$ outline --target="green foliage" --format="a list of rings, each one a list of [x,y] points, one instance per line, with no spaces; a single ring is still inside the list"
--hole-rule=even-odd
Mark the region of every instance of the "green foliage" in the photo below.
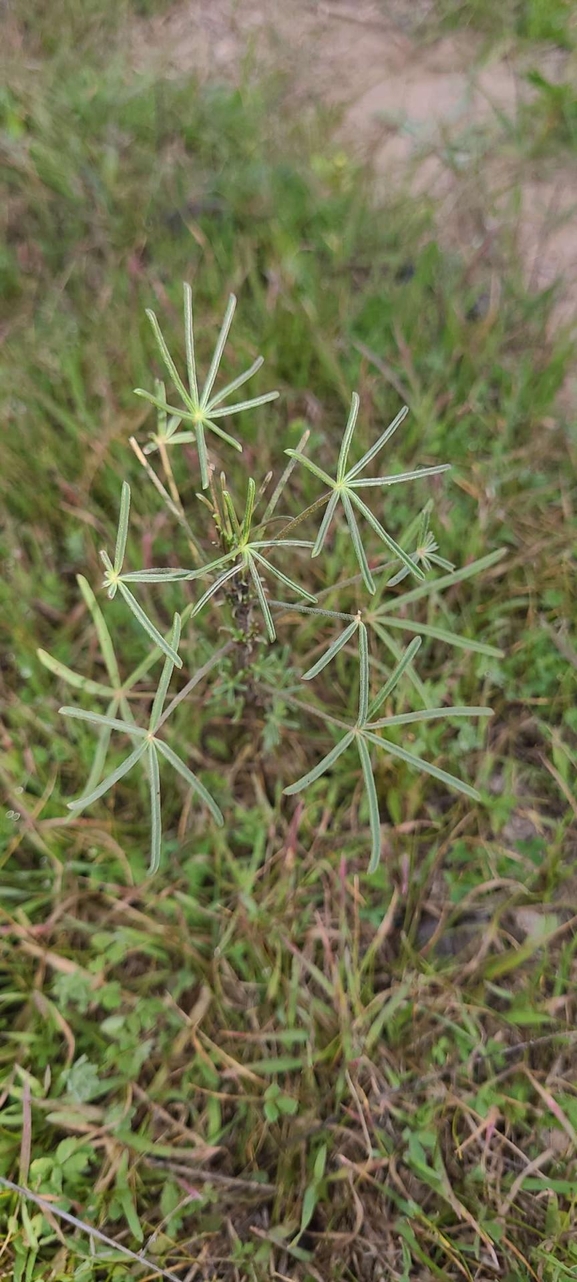
[[[552,136],[556,142],[574,151],[577,150],[577,92],[573,77],[558,83],[548,80],[538,69],[528,73],[527,80],[537,91],[537,101],[526,108],[527,117],[536,129],[535,148],[541,152]]]
[[[318,600],[262,554],[312,548],[313,559],[323,550],[339,500],[342,504],[364,587],[373,596],[377,590],[353,508],[354,503],[391,556],[384,585],[396,586],[407,570],[421,581],[434,561],[452,569],[437,556],[428,529],[429,509],[419,523],[419,544],[413,557],[387,532],[356,492],[360,487],[382,488],[445,472],[446,464],[375,478],[361,476],[406,416],[406,406],[353,468],[346,469],[359,409],[359,396],[354,394],[339,454],[335,481],[300,450],[286,450],[291,460],[302,463],[328,486],[329,493],[285,524],[281,532],[268,538],[254,537],[265,532],[290,477],[288,468],[277,486],[263,518],[254,526],[257,497],[256,482],[249,476],[243,515],[239,518],[222,471],[219,488],[213,479],[218,464],[209,453],[206,434],[209,430],[241,451],[243,447],[214,422],[223,415],[253,410],[277,397],[276,392],[227,406],[222,404],[260,367],[261,358],[211,399],[236,302],[232,295],[202,394],[197,381],[191,289],[184,285],[184,311],[188,388],[182,383],[155,316],[149,312],[161,357],[185,405],[184,411],[138,389],[158,409],[159,423],[151,442],[165,460],[167,445],[195,443],[203,489],[210,489],[212,502],[202,499],[210,513],[223,555],[197,569],[167,567],[125,571],[131,495],[129,483],[123,482],[114,558],[101,551],[109,599],[119,594],[156,648],[145,662],[145,670],[160,652],[166,657],[146,728],[137,725],[127,703],[126,688],[120,685],[111,639],[100,612],[84,589],[104,648],[111,687],[85,680],[40,650],[39,657],[55,674],[86,693],[113,697],[111,707],[129,712],[124,721],[113,716],[72,707],[60,708],[61,715],[97,726],[100,738],[88,788],[68,807],[76,813],[97,801],[142,761],[149,780],[151,816],[150,874],[160,867],[162,837],[159,760],[165,757],[199,796],[218,824],[224,823],[222,812],[205,786],[158,733],[173,709],[221,659],[220,650],[193,676],[163,716],[163,708],[174,668],[184,664],[178,652],[184,616],[195,617],[222,591],[235,624],[234,640],[240,659],[237,667],[250,682],[250,698],[260,697],[249,652],[262,641],[253,611],[259,608],[269,644],[277,640],[271,605],[285,610],[283,602],[270,602],[262,571],[314,606]],[[381,689],[370,702],[371,677],[368,632],[360,617],[309,608],[309,614],[321,620],[329,616],[352,620],[323,655],[303,676],[304,681],[317,676],[357,633],[359,645],[359,701],[356,722],[316,766],[284,790],[289,796],[300,792],[329,771],[352,743],[356,742],[369,810],[371,834],[370,872],[376,872],[381,852],[379,804],[369,747],[382,747],[392,756],[478,801],[481,797],[474,788],[376,732],[384,728],[457,716],[490,716],[489,708],[433,708],[374,720],[376,713],[393,691],[418,650],[421,638],[415,638]],[[170,637],[165,638],[137,601],[127,584],[162,584],[191,581],[212,575],[214,580],[197,601],[181,615],[176,612]],[[132,752],[103,779],[98,777],[111,730],[127,733],[134,746]],[[315,512],[324,501],[328,503],[315,542],[283,537]],[[166,478],[172,489],[169,510],[185,511],[169,464]],[[175,430],[185,417],[194,430],[182,434]],[[339,725],[319,709],[315,715]],[[289,694],[286,703],[297,705]]]
[[[138,70],[114,38],[129,5],[22,2],[16,44],[4,48],[0,135],[1,233],[2,564],[0,892],[0,1274],[36,1282],[105,1282],[203,1272],[227,1282],[320,1276],[346,1282],[386,1269],[395,1277],[496,1277],[563,1282],[575,1273],[574,835],[575,719],[574,439],[556,400],[574,353],[548,323],[550,297],[528,292],[508,241],[493,232],[476,261],[439,241],[427,202],[389,188],[381,205],[360,167],[328,143],[327,120],[286,110],[282,86],[229,88]],[[368,491],[377,520],[427,576],[421,581],[359,520],[376,593],[365,587],[341,503],[317,559],[305,548],[256,550],[318,600],[306,602],[262,567],[263,589],[278,640],[272,644],[255,590],[254,633],[239,662],[243,607],[220,589],[191,621],[193,607],[218,575],[125,585],[167,645],[175,613],[184,623],[159,732],[219,802],[226,824],[213,825],[186,779],[161,761],[163,868],[148,882],[151,779],[143,760],[93,811],[66,810],[65,798],[87,794],[135,748],[148,724],[165,659],[119,591],[107,601],[96,549],[114,549],[122,476],[133,494],[122,573],[209,566],[223,551],[214,513],[235,524],[217,472],[200,500],[199,462],[189,423],[129,395],[135,382],[180,411],[143,313],[152,304],[184,382],[187,343],[178,341],[182,278],[194,283],[199,369],[209,370],[221,299],[233,292],[242,300],[222,358],[222,386],[265,354],[271,382],[254,372],[254,396],[278,386],[281,399],[235,417],[243,455],[208,429],[240,526],[250,477],[257,477],[253,538],[276,535],[307,509],[307,522],[283,533],[314,543],[324,511],[323,482],[283,447],[312,459],[333,481],[353,386],[362,400],[350,453],[360,460],[406,400],[412,411],[390,442],[390,474],[453,462],[450,486],[442,476]],[[369,641],[370,705],[418,637],[422,644],[372,720],[489,702],[496,708],[486,747],[473,721],[412,720],[373,733],[477,786],[484,804],[475,807],[377,744],[367,744],[379,802],[383,859],[370,877],[371,815],[360,754],[351,747],[295,800],[281,795],[357,724],[360,696],[359,610]],[[487,3],[475,11],[491,38],[514,40],[513,5]],[[56,717],[60,701],[121,721],[126,729]],[[499,308],[479,322],[475,307],[498,276]],[[534,145],[536,131],[528,118],[501,158]],[[542,131],[548,158],[566,144],[558,128]],[[141,485],[148,464],[163,492]]]
[[[549,41],[565,49],[575,48],[575,12],[572,0],[502,0],[498,3],[493,0],[440,0],[440,16],[449,26],[471,26],[480,30],[493,39],[515,36],[528,41]]]

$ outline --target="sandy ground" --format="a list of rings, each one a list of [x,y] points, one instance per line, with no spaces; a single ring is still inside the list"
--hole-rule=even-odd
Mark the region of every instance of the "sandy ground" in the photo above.
[[[284,71],[298,103],[316,100],[340,108],[338,131],[347,147],[370,155],[380,184],[407,183],[415,195],[425,191],[435,198],[440,232],[469,250],[504,227],[515,232],[528,279],[535,288],[544,288],[561,277],[564,287],[553,317],[557,324],[577,319],[577,165],[560,167],[558,162],[523,163],[507,136],[530,92],[524,73],[537,59],[534,49],[527,63],[501,55],[482,61],[482,43],[467,31],[429,43],[422,39],[421,24],[433,7],[432,0],[268,0],[183,0],[163,14],[136,24],[133,53],[138,66],[162,68],[168,75],[193,71],[202,79],[242,78],[274,68]],[[538,68],[552,80],[562,75],[565,54],[551,49],[542,52]]]

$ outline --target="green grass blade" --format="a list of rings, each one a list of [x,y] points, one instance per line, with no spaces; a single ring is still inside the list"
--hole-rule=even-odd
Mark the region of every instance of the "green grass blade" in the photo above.
[[[293,458],[301,463],[318,478],[322,480],[330,489],[334,489],[335,482],[331,477],[314,463],[304,454],[292,449],[286,449],[284,452],[288,457]]]
[[[330,769],[350,745],[355,737],[354,732],[348,732],[315,767],[294,783],[286,787],[283,791],[286,795],[296,795],[323,775],[326,771]]]
[[[199,795],[219,826],[224,825],[224,818],[219,807],[210,793],[197,777],[185,764],[181,759],[163,740],[157,739],[155,743],[157,748],[166,759],[185,780],[194,791]]]
[[[184,319],[187,372],[190,391],[190,397],[195,406],[199,406],[199,399],[194,342],[193,310],[192,293],[190,285],[186,281],[183,287],[184,291]]]
[[[148,617],[133,595],[122,581],[119,581],[119,591],[135,617],[144,630],[165,655],[171,658],[177,668],[182,668],[182,660],[176,653]]]
[[[255,551],[251,551],[251,556],[266,570],[287,587],[298,595],[312,604],[317,603],[317,597],[310,593],[295,582]]]
[[[391,437],[406,417],[408,413],[408,407],[404,406],[393,421],[381,435],[375,443],[349,472],[346,478],[349,482],[354,480],[364,468],[372,460]]]
[[[120,511],[114,558],[114,570],[116,574],[119,574],[122,568],[126,547],[130,509],[130,500],[131,496],[130,487],[125,480],[122,485]]]
[[[381,706],[397,685],[419,650],[422,643],[419,636],[411,642],[402,655],[395,668],[370,705],[368,716],[372,719]],[[380,629],[375,628],[378,635]]]
[[[396,610],[401,607],[419,600],[433,592],[441,590],[465,581],[497,563],[505,555],[506,549],[499,549],[484,557],[461,568],[438,578],[429,580],[408,592],[395,597],[382,611],[387,613],[392,609]]]
[[[56,676],[75,688],[84,691],[85,693],[109,697],[114,694],[114,690],[111,688],[77,673],[39,647],[36,652],[41,663]]]
[[[149,780],[151,813],[151,851],[148,875],[154,875],[160,868],[162,827],[161,814],[160,781],[158,758],[155,745],[150,743],[148,747]]]
[[[343,630],[339,636],[328,648],[318,661],[302,675],[302,680],[312,680],[319,674],[344,647],[352,637],[359,627],[359,619],[355,617],[355,619]]]
[[[421,580],[425,578],[424,572],[388,533],[383,527],[368,507],[364,504],[355,491],[351,489],[351,499],[384,544],[398,557],[414,576]]]
[[[102,612],[93,591],[85,577],[77,574],[77,582],[86,605],[93,619],[102,655],[112,686],[117,690],[121,684],[120,675],[111,636]]]
[[[428,637],[438,640],[454,647],[496,659],[503,657],[503,651],[495,647],[449,631],[436,626],[405,619],[398,619],[379,610],[378,617],[384,627],[391,627],[403,631],[413,632],[421,636]]]
[[[195,408],[190,396],[180,376],[166,344],[156,316],[152,309],[147,309],[146,313],[151,324],[160,353],[174,385],[180,394],[186,407],[191,411]],[[181,415],[181,410],[166,405],[167,411]]]
[[[365,586],[371,594],[375,594],[375,585],[370,570],[350,498],[347,492],[343,490],[342,495],[343,505],[355,552]]]
[[[369,874],[374,873],[378,867],[381,855],[381,837],[380,818],[376,786],[368,747],[363,737],[357,736],[357,744],[364,780],[369,809],[369,815],[371,835],[371,856],[368,869]]]
[[[200,401],[202,408],[206,408],[218,371],[232,322],[237,302],[235,295],[230,294],[225,315],[218,337],[211,363]]]
[[[356,424],[360,402],[358,394],[353,391],[351,401],[351,406],[339,454],[337,468],[337,481],[341,482],[345,475],[349,451]]]
[[[83,721],[99,726],[105,726],[112,730],[117,730],[124,733],[129,733],[139,738],[145,738],[147,733],[143,728],[132,725],[127,727],[124,721],[109,716],[105,714],[100,714],[71,706],[63,706],[58,709],[60,714],[67,717]]]
[[[160,679],[151,710],[149,725],[150,731],[154,733],[157,727],[161,717],[168,689],[175,665],[169,656],[165,661]],[[175,613],[169,642],[173,650],[178,652],[181,632],[181,619],[179,614]]]
[[[461,780],[438,767],[411,753],[387,739],[383,739],[371,731],[363,730],[365,737],[372,743],[388,752],[392,756],[404,762],[413,768],[428,774],[452,789],[462,793],[471,799],[477,802],[481,800],[480,796],[476,789]]]
[[[370,680],[368,637],[367,630],[363,623],[359,621],[359,697],[358,724],[363,725],[367,719],[368,711]]]
[[[89,794],[84,794],[75,801],[68,803],[68,808],[76,813],[92,804],[102,796],[131,770],[147,750],[147,743],[141,743],[134,751]]]
[[[327,535],[339,498],[339,493],[335,490],[332,491],[317,536],[311,555],[313,558],[319,555],[324,545]]]
[[[253,363],[250,368],[229,383],[214,397],[210,401],[206,407],[207,413],[210,415],[214,409],[222,403],[230,395],[246,383],[261,368],[264,363],[264,358],[260,355]]]
[[[234,566],[218,577],[215,581],[205,592],[194,607],[191,613],[191,618],[196,616],[221,587],[242,569],[242,564],[234,565]]]
[[[451,469],[451,464],[441,464],[421,468],[411,471],[382,477],[357,479],[353,481],[348,480],[349,485],[353,488],[365,488],[379,486],[389,486],[443,473]]]
[[[408,713],[392,715],[369,723],[369,728],[374,730],[388,726],[411,724],[417,722],[433,720],[447,720],[453,717],[475,717],[480,718],[493,716],[493,710],[487,707],[465,706],[456,705],[437,708],[428,708]]]
[[[274,642],[276,638],[276,633],[274,623],[260,576],[254,562],[257,558],[255,553],[254,560],[252,555],[248,556],[247,561],[250,573],[259,601],[262,613],[264,618],[268,636],[270,641]]]
[[[279,398],[280,394],[277,390],[263,394],[254,398],[227,406],[222,406],[215,410],[210,409],[210,418],[212,420],[255,408],[271,402]]]

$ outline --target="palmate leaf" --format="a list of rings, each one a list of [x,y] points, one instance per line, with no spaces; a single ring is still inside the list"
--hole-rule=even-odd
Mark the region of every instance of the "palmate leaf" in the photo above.
[[[231,503],[229,511],[235,528],[234,533],[238,541],[237,546],[230,552],[195,574],[195,578],[226,566],[192,608],[192,617],[196,616],[216,593],[228,582],[243,572],[250,578],[262,613],[268,637],[271,643],[276,639],[276,631],[264,585],[259,571],[260,567],[298,595],[312,603],[316,603],[317,598],[287,576],[262,555],[262,549],[285,548],[311,548],[311,541],[285,539],[248,541],[244,531],[249,522],[254,502],[254,495],[249,485],[245,512],[241,526]],[[227,492],[222,492],[230,499]]]
[[[394,475],[375,478],[361,478],[361,473],[390,438],[407,413],[405,407],[355,466],[346,471],[349,452],[358,416],[359,400],[357,393],[353,393],[350,410],[337,463],[336,478],[332,477],[300,451],[285,450],[291,459],[297,459],[329,488],[328,503],[313,549],[313,557],[318,556],[323,547],[339,501],[342,505],[363,580],[368,591],[374,595],[375,586],[354,509],[361,513],[381,541],[401,563],[405,570],[422,580],[425,575],[416,559],[408,554],[384,528],[371,510],[359,497],[358,489],[373,487],[384,487],[439,474],[447,470],[449,465],[441,464]]]
[[[413,660],[421,644],[420,637],[414,638],[400,658],[391,674],[371,702],[369,693],[370,673],[367,629],[358,616],[347,627],[321,658],[305,675],[306,680],[318,674],[358,630],[359,637],[359,703],[357,724],[346,732],[320,762],[295,782],[283,790],[288,795],[294,795],[302,791],[321,777],[355,741],[357,749],[367,797],[371,837],[370,873],[375,872],[379,862],[381,846],[379,810],[377,792],[371,760],[371,747],[383,749],[392,757],[434,778],[445,785],[475,801],[481,800],[477,790],[464,781],[380,735],[377,731],[384,729],[427,721],[466,717],[484,718],[492,716],[492,710],[486,707],[462,706],[431,708],[374,719],[383,703],[396,687],[404,674],[410,672]],[[331,720],[319,710],[319,714],[326,720]]]
[[[140,583],[160,583],[195,579],[204,573],[203,568],[192,570],[167,567],[123,573],[123,568],[127,539],[130,512],[131,492],[127,482],[123,481],[119,519],[115,550],[114,562],[112,562],[106,550],[101,550],[100,555],[105,567],[104,584],[108,592],[108,597],[113,598],[118,591],[140,625],[161,653],[170,658],[174,666],[181,667],[182,661],[176,651],[163,636],[136,599],[127,584],[131,582]]]
[[[82,796],[91,794],[101,778],[110,740],[111,722],[117,721],[117,712],[121,712],[126,724],[125,728],[130,735],[134,720],[126,694],[149,670],[160,654],[159,650],[152,651],[134,670],[126,680],[122,683],[112,640],[102,612],[88,582],[82,575],[78,575],[77,580],[83,597],[95,625],[101,651],[111,685],[94,681],[74,671],[41,649],[37,651],[40,661],[54,674],[71,686],[86,694],[102,696],[108,700],[105,715],[101,723],[93,720],[93,724],[100,725],[94,757]],[[68,715],[76,715],[75,709]]]
[[[135,724],[123,691],[118,691],[115,696],[127,718],[123,720],[110,715],[113,705],[103,714],[67,706],[60,708],[61,715],[96,726],[100,731],[99,747],[97,751],[98,768],[101,773],[111,731],[123,732],[137,742],[132,752],[108,775],[94,786],[86,787],[79,798],[67,804],[72,813],[78,813],[102,797],[142,760],[148,778],[151,809],[151,849],[149,874],[156,872],[160,864],[162,831],[161,822],[159,755],[166,759],[193,789],[219,824],[223,822],[222,813],[208,790],[177,755],[156,733],[171,711],[172,704],[163,718],[162,714],[171,677],[175,666],[172,654],[177,654],[181,630],[181,617],[175,613],[168,647],[171,652],[167,655],[152,706],[147,729]],[[91,783],[95,772],[92,768]]]
[[[212,432],[240,451],[242,444],[221,429],[217,421],[221,418],[255,408],[275,400],[280,394],[276,391],[231,404],[225,403],[231,395],[247,382],[263,364],[262,357],[257,358],[249,369],[234,379],[216,395],[211,397],[230,330],[236,306],[236,297],[231,293],[202,392],[199,387],[195,350],[192,293],[189,285],[184,283],[184,322],[188,387],[184,383],[169,350],[155,313],[147,308],[147,313],[162,360],[173,384],[183,403],[182,407],[172,406],[165,401],[164,396],[154,395],[141,388],[135,389],[136,394],[146,399],[164,413],[175,415],[181,420],[191,421],[198,450],[202,489],[209,488],[209,463],[206,436],[207,432]]]

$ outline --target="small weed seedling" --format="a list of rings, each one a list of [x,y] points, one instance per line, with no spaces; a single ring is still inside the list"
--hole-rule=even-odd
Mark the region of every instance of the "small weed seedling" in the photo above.
[[[154,393],[137,389],[157,410],[157,426],[143,450],[133,438],[133,451],[186,537],[194,566],[131,570],[125,567],[131,500],[130,486],[123,481],[115,553],[101,552],[108,598],[120,596],[153,648],[124,683],[107,623],[88,583],[80,576],[79,586],[94,622],[109,682],[87,679],[40,650],[40,660],[58,677],[86,695],[104,700],[104,712],[65,706],[60,713],[95,727],[99,733],[93,765],[83,795],[68,804],[75,814],[97,801],[139,763],[149,784],[151,812],[151,873],[158,869],[161,857],[160,766],[168,762],[190,787],[217,824],[223,824],[222,811],[208,789],[163,737],[171,714],[209,674],[217,672],[221,693],[227,684],[235,709],[231,716],[249,726],[255,754],[271,751],[282,735],[282,712],[289,708],[321,721],[335,743],[303,776],[285,787],[287,795],[298,794],[325,774],[349,748],[356,747],[367,800],[371,834],[370,872],[377,869],[381,850],[379,805],[372,760],[373,751],[383,752],[475,800],[479,797],[472,786],[400,745],[386,733],[415,722],[492,715],[486,707],[429,707],[404,713],[379,715],[405,674],[427,705],[426,693],[413,666],[423,635],[490,655],[499,655],[493,648],[405,617],[405,606],[456,583],[493,563],[499,552],[459,571],[441,558],[429,527],[430,503],[396,540],[360,495],[445,472],[446,464],[372,477],[365,472],[405,419],[405,407],[356,464],[349,465],[360,401],[355,392],[333,476],[305,454],[308,431],[296,449],[285,450],[290,459],[261,517],[257,514],[271,475],[260,486],[248,476],[243,510],[239,514],[224,473],[218,470],[212,447],[243,448],[221,425],[223,420],[274,401],[277,391],[231,403],[231,397],[260,369],[262,358],[218,392],[214,388],[237,301],[231,296],[204,386],[200,390],[196,363],[191,289],[183,286],[187,382],[181,377],[153,312],[148,313],[160,355],[181,404],[172,406],[159,379]],[[276,643],[278,624],[310,626],[311,615],[318,627],[338,625],[340,631],[316,661],[300,674],[303,681],[312,681],[342,652],[356,651],[357,716],[354,720],[339,719],[323,707],[299,701],[294,692],[298,668],[288,648],[277,647],[277,665],[271,668],[263,648]],[[322,583],[322,601],[278,565],[307,554],[316,559],[326,549],[329,532],[341,508],[360,573],[340,583]],[[180,652],[185,625],[208,607],[218,607],[213,635],[222,628],[223,608],[228,612],[229,640],[195,670],[165,709],[165,704],[174,669],[182,670],[187,659]],[[209,581],[197,599],[184,603],[167,634],[141,605],[137,595],[143,585],[197,583]],[[198,509],[211,524],[207,532],[194,529],[182,502],[170,456],[174,446],[195,447],[203,492],[197,495]],[[305,468],[324,488],[323,494],[289,520],[274,515],[297,464]],[[137,723],[130,703],[153,664],[163,659],[163,666],[146,725]],[[353,612],[324,608],[328,596],[338,605],[350,584],[367,594],[367,608]],[[384,664],[371,659],[371,634],[392,655],[392,671],[376,690],[372,670]],[[111,732],[123,734],[131,747],[121,764],[103,777]],[[292,537],[297,528],[312,522],[324,507],[324,515],[313,541]],[[410,574],[416,583],[408,592],[385,594]],[[394,633],[400,629],[415,635],[404,650],[398,646]],[[207,559],[202,547],[216,538],[220,555]],[[384,549],[389,560],[374,567],[373,544]],[[293,601],[277,600],[270,592],[275,581]],[[150,459],[159,455],[163,476],[154,470]],[[445,572],[440,579],[429,576],[435,565]],[[255,737],[255,725],[266,732]]]

